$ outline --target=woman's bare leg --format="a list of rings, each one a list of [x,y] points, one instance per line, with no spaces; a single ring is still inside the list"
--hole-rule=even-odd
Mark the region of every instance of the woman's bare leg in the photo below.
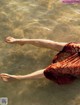
[[[17,80],[30,79],[35,79],[44,78],[45,77],[44,74],[44,70],[46,69],[41,69],[43,70],[39,70],[29,74],[25,75],[12,75],[4,73],[0,74],[0,78],[4,81],[7,82],[13,80]]]
[[[58,51],[62,50],[63,48],[67,43],[59,42],[55,42],[50,40],[42,39],[16,39],[12,37],[7,37],[5,41],[8,43],[15,43],[23,45],[24,44],[31,44],[38,47],[42,47],[47,48]]]

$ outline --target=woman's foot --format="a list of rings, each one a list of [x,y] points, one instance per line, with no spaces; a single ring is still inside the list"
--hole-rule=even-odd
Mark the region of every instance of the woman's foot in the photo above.
[[[10,75],[5,73],[1,73],[0,75],[0,79],[1,79],[5,82],[13,81],[19,79],[14,75]]]

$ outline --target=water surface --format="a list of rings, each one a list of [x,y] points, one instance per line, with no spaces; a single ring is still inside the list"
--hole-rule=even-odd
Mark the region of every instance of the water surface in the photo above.
[[[7,36],[11,36],[17,38],[35,38],[50,39],[56,41],[70,42],[75,41],[79,42],[80,40],[80,6],[79,4],[69,5],[61,3],[59,0],[0,0],[0,73],[4,72],[12,74],[18,74],[16,75],[23,74],[27,74],[39,69],[41,69],[47,67],[51,62],[53,57],[57,52],[49,50],[49,49],[38,48],[34,46],[30,45],[18,46],[20,45],[10,45],[5,43],[4,40]],[[14,105],[12,104],[19,105],[80,105],[80,80],[76,81],[72,84],[68,85],[59,86],[46,79],[43,79],[39,80],[27,80],[18,82],[18,81],[10,83],[5,83],[1,81],[0,82],[0,97],[8,97],[9,101],[9,105]]]

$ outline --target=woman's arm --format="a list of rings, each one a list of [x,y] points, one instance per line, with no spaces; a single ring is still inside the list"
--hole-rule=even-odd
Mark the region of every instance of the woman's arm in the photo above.
[[[67,43],[60,42],[56,42],[51,40],[41,39],[16,39],[12,37],[7,37],[6,40],[6,42],[11,43],[25,44],[29,44],[39,47],[47,48],[58,51],[62,50],[63,48]]]
[[[33,79],[31,80],[36,79],[44,78],[45,77],[44,74],[44,70],[46,69],[41,69],[43,70],[39,70],[29,74],[25,75],[12,75],[4,73],[1,73],[0,75],[0,79],[1,79],[6,82],[14,80],[20,80],[27,79],[25,80],[29,79]]]

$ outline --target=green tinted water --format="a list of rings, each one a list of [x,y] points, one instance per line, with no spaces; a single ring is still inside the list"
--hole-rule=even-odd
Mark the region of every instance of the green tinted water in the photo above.
[[[52,51],[47,49],[39,48],[29,45],[20,46],[18,45],[10,45],[5,43],[4,40],[7,36],[11,36],[17,38],[35,38],[50,39],[56,41],[70,42],[75,41],[80,41],[80,5],[78,4],[72,5],[68,5],[64,4],[57,0],[29,0],[0,0],[0,73],[4,72],[12,74],[27,74],[32,72],[36,70],[44,68],[50,64],[53,57],[57,52]],[[9,105],[80,105],[80,81],[77,81],[72,84],[63,86],[59,86],[45,79],[41,79],[41,80],[28,80],[18,82],[6,83],[0,81],[0,97],[8,97],[9,101]]]

